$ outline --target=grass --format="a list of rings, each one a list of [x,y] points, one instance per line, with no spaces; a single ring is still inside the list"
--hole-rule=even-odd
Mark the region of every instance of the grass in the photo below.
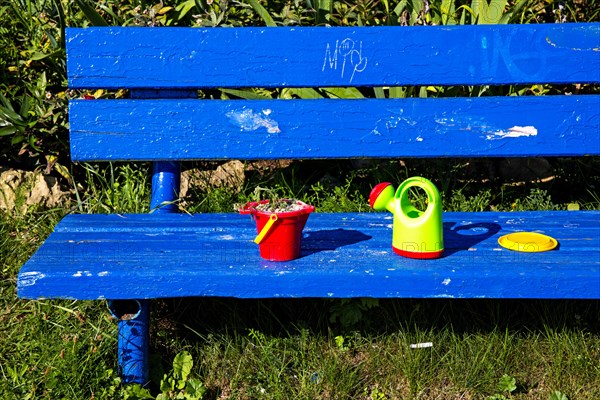
[[[65,210],[48,210],[41,212],[31,210],[25,215],[9,215],[0,211],[0,256],[2,273],[0,283],[0,380],[0,392],[3,399],[46,398],[82,398],[82,388],[89,387],[89,381],[102,384],[97,378],[107,370],[107,355],[116,343],[115,330],[102,311],[102,305],[84,302],[33,302],[16,299],[16,274],[18,269],[41,243]]]
[[[153,355],[153,392],[176,355],[186,349],[194,359],[193,373],[208,388],[204,399],[484,399],[488,398],[545,399],[558,390],[570,399],[600,399],[600,301],[368,300],[335,301],[323,299],[281,300],[208,299],[174,299],[155,302],[152,314],[151,351]],[[8,399],[102,399],[125,398],[126,392],[119,386],[116,370],[116,325],[101,302],[27,301],[16,299],[16,273],[66,212],[141,212],[148,208],[148,164],[135,165],[84,166],[74,180],[81,183],[72,207],[67,209],[0,212],[0,254],[2,277],[0,284],[0,397]],[[586,159],[573,164],[573,160],[551,160],[558,175],[548,183],[501,184],[488,176],[489,167],[465,160],[449,160],[426,164],[415,162],[379,161],[365,164],[329,165],[302,163],[268,173],[250,172],[240,190],[212,187],[192,190],[184,203],[189,212],[230,211],[233,203],[248,200],[256,186],[271,187],[283,196],[298,197],[316,204],[321,211],[366,211],[366,200],[371,184],[384,179],[397,183],[414,173],[432,177],[432,171],[442,171],[435,182],[444,194],[445,208],[458,210],[525,209],[565,209],[568,204],[555,201],[576,202],[582,208],[600,208],[596,189],[600,179],[597,159]],[[586,188],[566,196],[561,190],[565,181]],[[509,392],[498,387],[504,375],[515,381],[515,389]],[[433,347],[411,348],[411,344],[431,342]]]
[[[186,340],[200,364],[198,372],[213,395],[226,393],[233,398],[313,399],[318,398],[345,399],[368,399],[375,390],[390,399],[479,398],[495,394],[498,381],[505,373],[516,378],[519,388],[512,398],[531,399],[547,398],[551,391],[559,390],[572,398],[596,398],[600,393],[597,387],[600,340],[597,335],[598,326],[593,321],[598,311],[597,304],[505,301],[387,300],[369,313],[360,326],[347,330],[323,320],[322,310],[327,309],[327,302],[317,300],[264,302],[202,300],[180,303],[172,309],[181,316],[170,320],[181,321],[165,337],[163,345],[175,353]],[[562,321],[555,320],[556,316],[575,307],[587,308],[580,314],[561,317]],[[412,349],[410,344],[433,342],[432,348]],[[269,307],[269,314],[260,313],[264,307]],[[227,332],[234,325],[236,332]],[[261,317],[243,317],[255,314]]]

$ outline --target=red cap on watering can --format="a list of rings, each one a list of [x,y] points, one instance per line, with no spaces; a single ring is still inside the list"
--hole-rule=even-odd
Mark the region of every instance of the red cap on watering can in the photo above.
[[[371,208],[378,211],[381,211],[385,210],[388,203],[394,196],[394,188],[390,182],[382,182],[373,187],[370,194],[369,199],[369,203]]]

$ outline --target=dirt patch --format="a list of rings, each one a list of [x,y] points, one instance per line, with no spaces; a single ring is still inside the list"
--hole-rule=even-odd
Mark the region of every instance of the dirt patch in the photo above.
[[[213,169],[209,169],[193,168],[182,172],[180,188],[180,197],[184,197],[189,194],[192,188],[197,188],[201,190],[205,190],[209,188],[225,188],[230,189],[235,193],[239,193],[242,189],[248,174],[253,174],[261,176],[271,174],[276,170],[284,169],[290,166],[294,162],[291,160],[263,160],[244,163],[238,160],[233,160],[224,163]]]
[[[33,205],[38,205],[49,208],[61,206],[70,200],[70,192],[61,187],[57,178],[48,175],[44,175],[40,172],[26,171],[0,167],[0,209],[9,210],[13,210],[17,209],[21,212],[26,212],[29,207]]]
[[[231,189],[237,193],[243,186],[245,179],[245,165],[240,161],[234,160],[225,163],[212,170],[206,170],[192,169],[184,171],[181,175],[180,196],[185,197],[189,192],[192,187],[197,187],[201,189],[205,189],[209,187],[225,187]]]

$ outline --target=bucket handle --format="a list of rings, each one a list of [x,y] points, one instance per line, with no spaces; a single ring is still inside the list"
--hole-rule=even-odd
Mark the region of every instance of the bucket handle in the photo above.
[[[278,220],[278,218],[277,214],[271,214],[268,221],[266,223],[260,232],[253,241],[257,244],[260,244],[263,240],[272,227],[274,223]]]

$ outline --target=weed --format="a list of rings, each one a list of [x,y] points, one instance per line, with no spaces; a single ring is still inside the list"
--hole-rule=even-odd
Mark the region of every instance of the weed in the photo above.
[[[309,195],[307,196],[313,204],[317,207],[320,212],[356,212],[365,211],[367,202],[364,195],[354,186],[355,174],[353,173],[346,177],[344,184],[340,185],[320,181],[310,187]]]
[[[120,397],[124,399],[135,400],[145,400],[149,399],[164,400],[176,399],[187,400],[198,400],[202,399],[206,391],[206,389],[201,381],[191,375],[192,369],[194,364],[193,359],[188,351],[182,351],[173,358],[172,370],[165,374],[160,382],[159,388],[160,392],[157,396],[153,396],[150,391],[138,384],[128,385],[120,389]],[[114,388],[111,388],[110,393],[114,393]]]
[[[461,188],[453,193],[449,200],[446,200],[444,204],[445,205],[444,209],[448,211],[476,211],[480,212],[489,210],[492,198],[491,190],[487,189],[481,191],[471,196],[466,196]]]
[[[515,211],[534,210],[555,210],[559,208],[556,204],[553,203],[551,197],[546,190],[536,188],[532,188],[529,195],[523,199],[516,199],[514,203],[512,204],[511,209]]]
[[[383,391],[376,386],[375,386],[371,389],[365,388],[364,393],[368,398],[370,400],[387,400],[388,398]]]
[[[341,351],[348,351],[350,347],[349,346],[349,338],[341,335],[337,335],[339,336],[334,337],[334,340],[337,348]]]
[[[145,165],[134,165],[130,164],[116,165],[110,162],[106,168],[89,164],[84,164],[86,186],[75,184],[78,202],[77,208],[80,212],[99,213],[143,213],[148,212],[150,195],[149,176],[149,167]]]
[[[506,374],[504,374],[500,379],[498,385],[498,390],[501,394],[497,394],[487,397],[487,400],[508,400],[513,392],[517,389],[516,379]]]
[[[329,309],[330,315],[329,319],[331,323],[339,322],[342,328],[346,329],[354,327],[363,320],[367,312],[379,306],[379,300],[371,298],[361,298],[357,299],[345,299],[335,300]]]
[[[548,398],[548,400],[568,400],[568,397],[564,394],[559,391],[553,391]]]

